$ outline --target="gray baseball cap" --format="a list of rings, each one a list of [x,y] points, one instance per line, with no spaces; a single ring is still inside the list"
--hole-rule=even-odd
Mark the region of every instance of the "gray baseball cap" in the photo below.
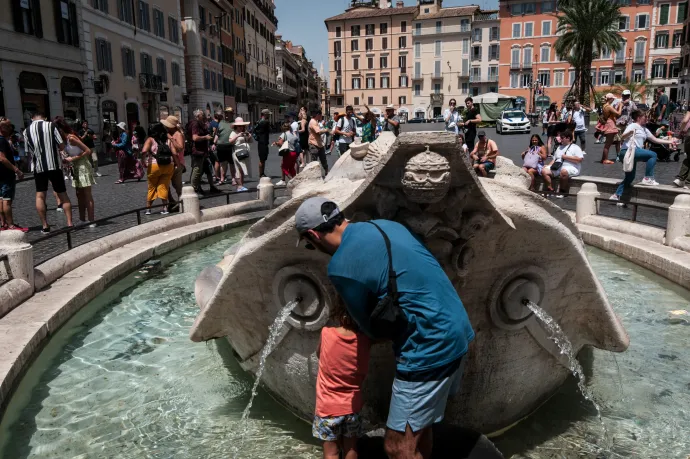
[[[315,228],[328,221],[332,218],[340,214],[340,210],[334,202],[328,199],[321,197],[312,197],[303,202],[298,209],[295,215],[295,226],[299,236],[297,243],[298,247],[303,236],[307,231]],[[328,215],[322,210],[325,203],[332,203],[337,207]]]

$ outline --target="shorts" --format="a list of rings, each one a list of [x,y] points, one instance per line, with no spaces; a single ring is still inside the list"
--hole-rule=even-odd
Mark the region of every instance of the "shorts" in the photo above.
[[[210,150],[209,149],[208,156],[208,157],[212,164],[214,164],[219,161],[218,160],[216,153]]]
[[[260,143],[258,145],[258,153],[259,159],[261,162],[265,162],[268,158],[269,150],[268,144]]]
[[[9,201],[13,200],[15,196],[16,186],[16,181],[9,181],[7,182],[0,182],[0,201]]]
[[[316,438],[325,441],[336,441],[342,436],[350,438],[362,436],[362,424],[360,415],[355,413],[342,416],[338,416],[320,417],[315,414],[312,427],[312,435]]]
[[[47,192],[48,188],[48,183],[51,182],[54,193],[62,193],[66,192],[66,187],[64,177],[62,170],[52,170],[47,172],[37,173],[34,174],[34,178],[36,186],[36,192]]]
[[[563,164],[558,172],[560,173],[561,171],[565,170],[570,178],[578,176],[580,172],[578,171],[576,167],[570,164]]]
[[[340,155],[342,155],[346,153],[350,148],[350,143],[346,143],[342,142],[338,144],[338,147]]]
[[[452,372],[438,380],[426,380],[416,381],[399,379],[399,375],[394,379],[387,423],[389,429],[399,432],[405,432],[408,424],[413,432],[417,432],[443,420],[445,410],[449,396],[457,394],[460,388],[466,360],[466,354],[447,366]]]
[[[219,162],[232,162],[233,160],[232,156],[233,146],[231,145],[217,145],[217,157]]]
[[[495,164],[493,162],[487,161],[485,162],[476,162],[477,165],[483,165],[486,172],[487,171],[488,172],[494,169],[495,168]]]

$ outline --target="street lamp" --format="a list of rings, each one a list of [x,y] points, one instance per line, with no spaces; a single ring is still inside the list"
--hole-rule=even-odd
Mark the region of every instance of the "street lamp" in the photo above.
[[[632,81],[632,55],[633,51],[632,47],[628,49],[628,60],[630,63],[630,71],[628,74],[629,77],[626,77],[625,80],[629,82]],[[627,72],[627,67],[626,70]]]

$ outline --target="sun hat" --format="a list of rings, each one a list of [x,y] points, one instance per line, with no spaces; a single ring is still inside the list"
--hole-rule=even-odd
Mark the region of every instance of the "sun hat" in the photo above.
[[[261,112],[262,115],[270,115],[273,113],[268,109],[263,109]]]
[[[631,95],[631,91],[627,89],[622,92],[623,97],[624,96],[629,96]]]
[[[237,117],[233,123],[231,123],[231,126],[245,126],[250,124],[251,123],[247,121],[245,122],[242,117]]]
[[[303,236],[307,231],[315,228],[340,214],[340,210],[334,202],[328,199],[321,197],[312,197],[302,203],[295,214],[295,228],[299,235],[297,246],[298,246]],[[329,214],[325,214],[322,210],[324,204],[331,203],[335,205],[334,210]]]
[[[610,93],[609,93],[608,94],[607,93],[605,97],[608,101],[608,99],[615,99],[615,98],[614,94]]]
[[[118,122],[116,126],[124,131],[126,131],[127,130],[125,122]]]
[[[486,132],[482,130],[481,130],[477,132],[477,136],[480,137],[484,136],[484,137],[486,136]]]
[[[388,104],[390,105],[387,105],[385,109],[387,110],[391,109],[389,110],[394,110],[395,108],[396,107],[392,104]]]
[[[160,122],[167,128],[174,129],[178,127],[179,121],[177,117],[172,115],[171,115],[166,118],[167,119],[162,119]]]

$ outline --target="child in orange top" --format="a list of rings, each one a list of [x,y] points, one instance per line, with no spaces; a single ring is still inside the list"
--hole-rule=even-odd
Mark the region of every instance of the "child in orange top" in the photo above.
[[[358,437],[361,435],[361,420],[359,414],[363,404],[362,393],[362,384],[368,371],[370,348],[371,343],[368,337],[359,331],[344,307],[337,306],[334,316],[340,327],[323,327],[318,351],[319,365],[316,388],[316,407],[312,430],[313,436],[324,441],[324,459],[338,459],[341,447],[344,459],[356,459],[358,455],[356,447]]]

